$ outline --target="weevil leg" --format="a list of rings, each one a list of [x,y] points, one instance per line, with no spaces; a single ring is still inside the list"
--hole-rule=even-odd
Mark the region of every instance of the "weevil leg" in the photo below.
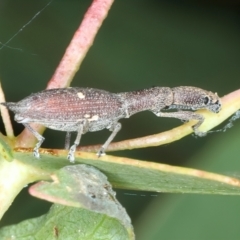
[[[204,117],[201,115],[194,112],[186,111],[170,112],[162,112],[158,111],[160,112],[153,112],[159,117],[166,117],[175,118],[179,119],[183,121],[198,120],[198,122],[194,125],[192,127],[194,132],[197,136],[201,136],[201,137],[206,135],[206,133],[204,132],[199,131],[198,128],[200,127],[204,120]]]
[[[117,123],[111,126],[110,131],[112,131],[112,132],[108,139],[107,140],[102,146],[99,150],[97,154],[98,157],[100,157],[104,155],[105,155],[105,150],[106,150],[108,146],[112,141],[116,135],[121,129],[121,123],[118,123],[117,121]]]
[[[71,132],[67,132],[66,134],[65,141],[65,149],[68,150],[69,150],[70,146],[71,134]]]
[[[70,147],[69,152],[67,158],[71,163],[74,163],[75,161],[74,152],[75,154],[76,148],[79,144],[80,142],[81,136],[83,133],[83,124],[80,124],[79,127],[77,134],[77,136],[75,140],[73,145]]]
[[[83,121],[79,123],[79,127],[77,132],[77,136],[75,140],[73,145],[70,147],[69,152],[67,158],[72,164],[73,162],[74,164],[75,160],[74,154],[78,145],[79,145],[82,134],[86,133],[88,130],[89,126],[89,122],[87,121]]]
[[[24,126],[37,138],[38,142],[35,146],[33,150],[33,154],[35,158],[40,158],[39,149],[45,139],[45,138],[36,131],[33,129],[32,129],[30,125],[26,123],[23,123]]]

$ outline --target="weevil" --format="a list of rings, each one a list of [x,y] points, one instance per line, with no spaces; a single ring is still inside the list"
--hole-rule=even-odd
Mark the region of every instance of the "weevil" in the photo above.
[[[39,149],[45,138],[34,130],[28,123],[38,123],[48,128],[67,132],[65,143],[65,148],[69,150],[67,159],[74,163],[74,154],[80,142],[81,136],[87,132],[92,132],[101,130],[106,128],[112,132],[109,137],[97,153],[99,157],[103,155],[108,146],[114,138],[121,128],[121,123],[118,121],[123,118],[128,118],[134,114],[142,111],[149,110],[159,117],[167,117],[176,118],[184,121],[195,120],[199,121],[192,127],[195,134],[201,136],[206,134],[198,130],[199,126],[203,123],[204,117],[200,114],[191,111],[201,109],[207,109],[212,112],[217,113],[221,110],[221,101],[217,94],[196,87],[184,86],[171,88],[167,87],[154,87],[137,91],[117,93],[113,93],[103,90],[91,88],[83,88],[75,87],[45,90],[31,95],[16,103],[10,102],[0,103],[15,113],[15,121],[22,124],[37,138],[38,142],[33,150],[33,154],[36,158],[40,158]],[[69,149],[70,143],[70,137],[72,132],[77,132],[77,136],[73,144]],[[175,109],[177,112],[166,112],[170,109]]]

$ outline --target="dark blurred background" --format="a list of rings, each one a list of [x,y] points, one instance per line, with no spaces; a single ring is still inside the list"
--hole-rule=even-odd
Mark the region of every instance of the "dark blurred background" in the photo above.
[[[121,1],[117,0],[113,5],[90,50],[71,86],[94,87],[115,92],[128,91],[155,86],[169,86],[192,85],[216,92],[221,96],[239,88],[240,64],[240,1],[216,1],[144,0]],[[44,89],[52,75],[91,1],[63,0],[55,0],[30,23],[23,27],[36,13],[50,1],[26,0],[0,0],[0,42],[5,43],[17,32],[22,29],[7,45],[0,50],[0,77],[7,101],[17,101],[32,93]],[[119,199],[131,216],[138,240],[179,239],[240,239],[240,196],[225,196],[165,194],[146,193],[121,190],[117,190]],[[240,123],[236,121],[234,127],[224,133],[211,134],[203,138],[195,138],[189,136],[179,141],[164,146],[111,153],[116,155],[157,162],[202,169],[236,177],[240,176],[240,144],[239,140]],[[144,112],[135,115],[129,119],[122,120],[123,128],[114,140],[121,140],[149,135],[170,129],[182,123],[178,120],[158,118],[150,112]],[[26,188],[19,195],[1,222],[1,226],[16,223],[26,218],[39,216],[47,211],[51,204],[29,196]],[[64,148],[64,133],[48,130],[43,135],[47,138],[42,147],[55,148]],[[85,134],[80,145],[103,143],[109,135],[108,130]],[[19,124],[13,122],[16,136],[24,128]],[[2,121],[0,127],[4,133]]]

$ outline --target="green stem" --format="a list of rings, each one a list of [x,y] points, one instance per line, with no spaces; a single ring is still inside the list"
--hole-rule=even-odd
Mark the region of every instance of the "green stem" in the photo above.
[[[1,188],[0,195],[0,220],[4,214],[8,209],[11,205],[13,201],[20,191],[30,183],[39,179],[41,177],[37,174],[33,173],[32,168],[29,166],[15,159],[11,162],[9,162],[0,157],[0,190]]]

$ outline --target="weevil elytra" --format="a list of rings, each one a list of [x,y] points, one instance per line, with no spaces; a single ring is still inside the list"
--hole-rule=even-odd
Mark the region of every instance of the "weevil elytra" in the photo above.
[[[15,113],[15,121],[22,124],[31,131],[38,141],[33,151],[34,156],[39,158],[39,149],[44,139],[39,133],[32,129],[29,123],[38,123],[43,125],[48,128],[67,132],[65,146],[69,151],[68,158],[71,162],[74,162],[74,154],[77,146],[79,145],[81,136],[88,131],[92,132],[101,130],[106,128],[113,132],[97,153],[99,157],[104,154],[105,150],[121,128],[120,119],[129,117],[136,113],[147,110],[151,111],[159,117],[168,117],[177,118],[184,121],[188,121],[194,119],[199,121],[193,127],[194,133],[200,136],[205,134],[197,130],[203,122],[205,117],[189,110],[207,109],[217,114],[221,108],[221,102],[217,94],[196,87],[186,86],[172,88],[166,87],[155,87],[137,91],[118,93],[112,93],[102,90],[90,88],[81,88],[77,87],[46,90],[33,94],[16,103],[10,102],[0,103]],[[73,144],[69,149],[69,145],[71,132],[77,132],[77,136]],[[176,112],[165,112],[169,109],[176,109]]]

